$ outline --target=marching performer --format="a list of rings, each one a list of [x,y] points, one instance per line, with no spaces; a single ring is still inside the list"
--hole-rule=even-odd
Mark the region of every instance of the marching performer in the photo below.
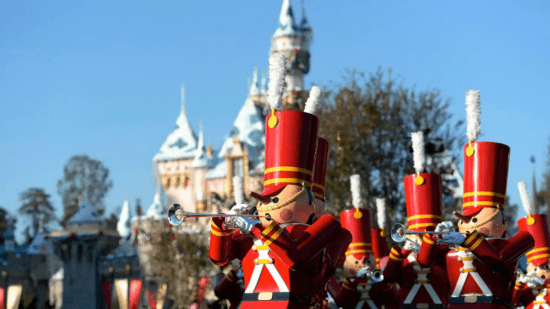
[[[376,268],[381,269],[380,263],[381,259],[388,256],[388,249],[386,239],[386,232],[385,228],[386,220],[386,212],[385,199],[379,198],[376,199],[377,215],[377,221],[379,228],[371,228],[371,234],[372,248],[376,263]]]
[[[384,274],[387,281],[400,283],[401,291],[401,298],[402,308],[447,308],[449,290],[444,262],[444,254],[442,257],[439,251],[445,252],[446,248],[441,248],[429,234],[408,234],[404,248],[395,245],[391,250]],[[439,175],[431,173],[423,173],[425,161],[424,152],[424,143],[423,132],[412,133],[414,166],[417,173],[405,177],[404,182],[408,224],[408,230],[418,232],[431,231],[449,225],[448,221],[442,224],[442,209],[441,202],[442,198],[441,179]]]
[[[550,309],[548,301],[550,298],[547,287],[550,277],[549,260],[550,254],[550,232],[546,214],[534,214],[525,182],[521,181],[518,185],[523,206],[527,216],[518,220],[518,226],[520,230],[527,231],[534,237],[535,243],[534,248],[526,253],[527,261],[527,275],[520,275],[520,279],[516,283],[514,290],[514,301],[515,305],[522,304],[528,308],[532,307]]]
[[[380,308],[384,305],[388,308],[398,308],[399,304],[398,300],[398,292],[396,286],[387,283],[383,281],[383,277],[380,270],[376,269],[376,264],[372,249],[370,230],[370,212],[366,209],[360,208],[361,203],[360,192],[360,175],[352,175],[350,179],[352,195],[352,202],[354,209],[344,211],[340,213],[340,220],[343,227],[351,232],[352,237],[352,241],[346,252],[346,260],[344,264],[344,269],[348,277],[341,286],[334,277],[332,278],[327,286],[328,291],[334,299],[337,305],[346,308],[368,308],[373,309]]]
[[[266,151],[264,188],[261,194],[251,192],[252,196],[259,200],[257,207],[259,222],[247,216],[235,216],[231,222],[245,234],[250,234],[254,237],[244,237],[239,242],[231,237],[231,230],[226,227],[224,217],[213,217],[212,222],[209,257],[218,266],[225,265],[235,258],[242,260],[245,289],[239,309],[260,308],[264,309],[277,308],[307,308],[316,303],[319,291],[315,285],[321,280],[327,280],[323,273],[329,268],[335,268],[343,262],[345,249],[351,240],[351,236],[332,215],[323,215],[310,225],[314,217],[314,198],[310,186],[312,179],[318,122],[317,117],[309,112],[293,111],[279,111],[284,78],[284,56],[274,53],[270,58],[270,77],[268,99],[273,110],[266,119]],[[305,109],[312,111],[311,104],[319,98],[320,89],[313,87]],[[333,242],[339,245],[328,250],[324,250]]]
[[[468,115],[468,137],[470,142],[464,146],[464,190],[463,213],[457,215],[460,219],[458,223],[459,232],[451,232],[444,234],[440,241],[444,243],[460,245],[460,247],[452,250],[447,254],[447,271],[451,289],[450,308],[462,308],[466,306],[476,306],[476,308],[513,308],[512,297],[514,289],[517,259],[534,246],[534,239],[528,232],[520,230],[516,235],[506,239],[507,223],[503,212],[505,201],[510,148],[503,144],[491,142],[475,142],[479,133],[479,91],[469,91],[466,95],[466,100]]]

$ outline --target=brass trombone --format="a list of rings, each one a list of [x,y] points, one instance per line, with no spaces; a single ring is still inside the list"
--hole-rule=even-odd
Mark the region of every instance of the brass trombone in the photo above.
[[[211,217],[234,217],[238,216],[243,217],[252,217],[256,218],[265,216],[254,215],[242,214],[215,214],[199,213],[185,212],[180,204],[174,204],[169,207],[168,212],[168,216],[169,222],[173,225],[179,225],[187,218]]]

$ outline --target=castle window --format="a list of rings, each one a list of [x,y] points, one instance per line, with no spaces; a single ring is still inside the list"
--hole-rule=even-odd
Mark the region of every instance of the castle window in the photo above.
[[[179,187],[180,183],[180,177],[178,176],[177,178],[176,176],[175,187]]]
[[[171,185],[171,178],[167,178],[166,185],[165,187],[168,189]]]

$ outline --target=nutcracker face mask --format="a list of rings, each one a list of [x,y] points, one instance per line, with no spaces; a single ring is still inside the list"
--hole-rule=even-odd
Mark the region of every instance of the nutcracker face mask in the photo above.
[[[491,208],[487,207],[483,208],[479,212],[469,218],[469,222],[465,222],[464,220],[459,220],[458,223],[459,232],[463,234],[468,234],[472,233],[477,230],[481,234],[486,237],[505,237],[507,230],[507,223],[503,213],[499,208]]]
[[[291,185],[287,185],[279,192],[268,198],[263,198],[259,203],[257,207],[258,213],[261,217],[262,225],[267,226],[274,221],[279,224],[290,223],[307,223],[310,221],[310,217],[315,213],[314,208],[314,199],[310,189],[306,186]]]

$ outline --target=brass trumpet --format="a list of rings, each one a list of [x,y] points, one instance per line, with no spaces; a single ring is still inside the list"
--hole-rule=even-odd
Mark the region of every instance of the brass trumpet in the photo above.
[[[210,217],[234,217],[238,216],[245,217],[252,217],[256,218],[265,216],[254,215],[240,214],[215,214],[199,213],[185,212],[180,204],[174,204],[169,207],[168,212],[168,216],[169,222],[173,225],[179,225],[187,218]]]
[[[449,233],[451,232],[447,232],[425,231],[410,231],[406,229],[405,228],[403,224],[395,223],[397,224],[394,224],[391,230],[391,237],[394,241],[398,243],[402,242],[406,240],[406,235],[411,234],[444,234]]]

